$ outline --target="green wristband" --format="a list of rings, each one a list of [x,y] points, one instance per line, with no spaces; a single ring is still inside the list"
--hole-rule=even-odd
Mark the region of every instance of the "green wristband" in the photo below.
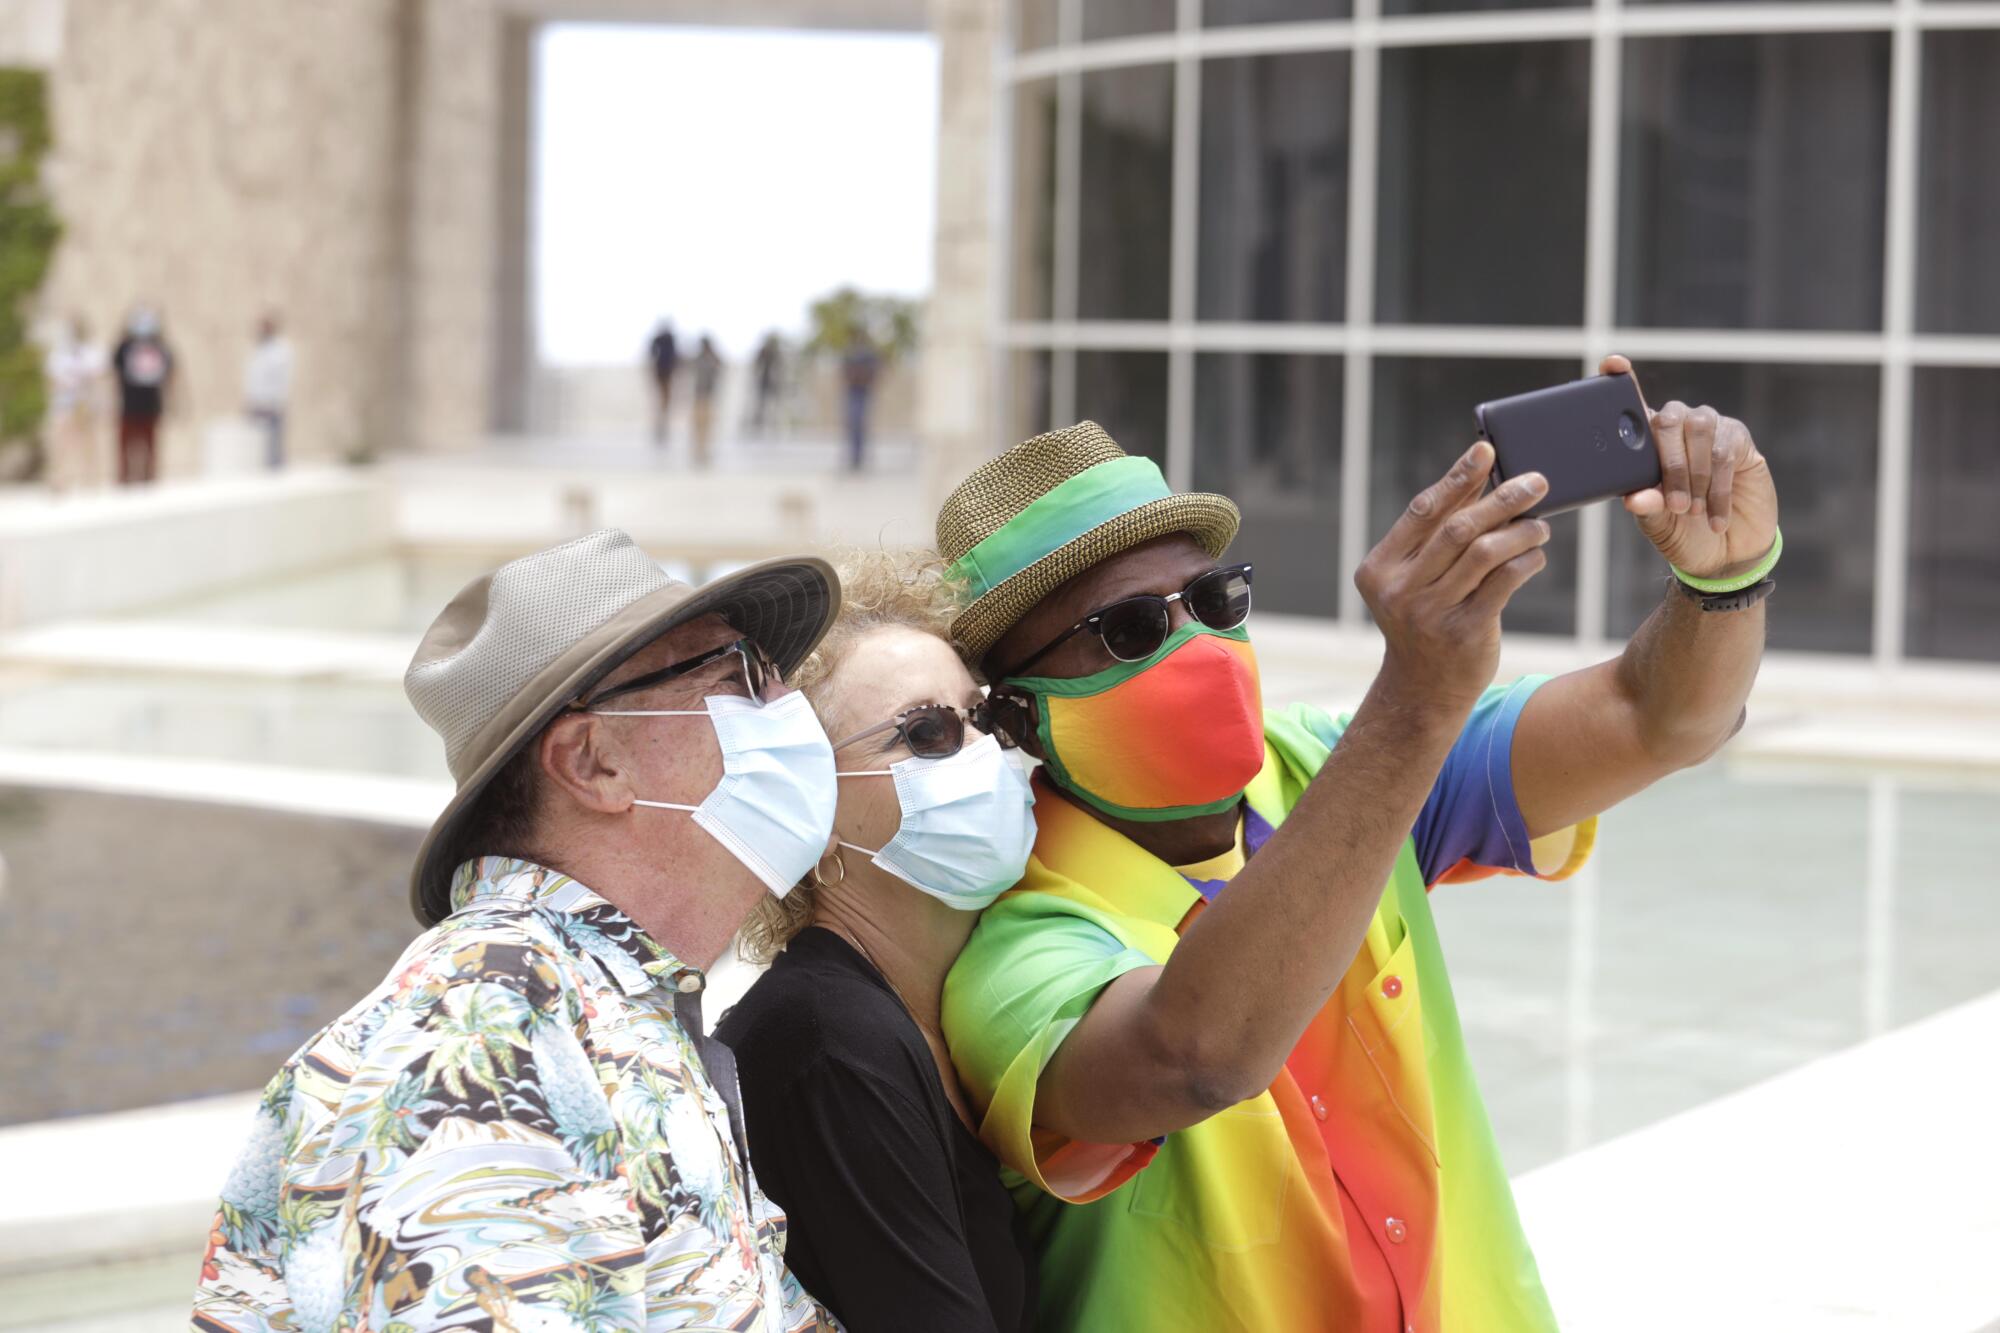
[[[1774,526],[1774,538],[1771,547],[1753,568],[1739,575],[1727,578],[1705,578],[1692,575],[1670,564],[1673,573],[1682,583],[1702,593],[1730,593],[1749,587],[1765,579],[1776,566],[1782,552],[1782,531]]]

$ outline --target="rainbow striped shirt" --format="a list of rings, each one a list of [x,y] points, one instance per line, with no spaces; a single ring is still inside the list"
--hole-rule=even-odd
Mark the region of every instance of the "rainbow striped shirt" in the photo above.
[[[987,911],[946,982],[943,1019],[954,1062],[1038,1248],[1045,1329],[1440,1330],[1548,1331],[1555,1324],[1518,1219],[1464,1045],[1426,892],[1430,884],[1503,872],[1568,876],[1589,853],[1594,820],[1528,845],[1507,769],[1514,717],[1542,677],[1491,688],[1478,704],[1417,829],[1406,840],[1358,956],[1267,1092],[1155,1143],[1100,1145],[1064,1139],[1033,1123],[1038,1074],[1105,985],[1129,969],[1161,964],[1211,892],[1061,798],[1039,801],[1037,849],[1022,883]],[[1254,819],[1246,853],[1283,820],[1337,741],[1347,719],[1302,707],[1266,714],[1266,766],[1245,794]],[[1188,869],[1194,881],[1225,880],[1243,856]],[[1465,837],[1466,811],[1481,812],[1477,834]]]

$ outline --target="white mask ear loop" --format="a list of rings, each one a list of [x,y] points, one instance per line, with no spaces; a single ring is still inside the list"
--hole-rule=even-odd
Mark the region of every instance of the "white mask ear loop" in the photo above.
[[[711,716],[710,711],[706,708],[698,710],[619,710],[589,709],[584,711],[593,715],[634,717]],[[701,808],[697,805],[634,799],[633,805],[638,806],[694,812]]]
[[[836,771],[836,778],[859,776],[895,776],[892,769],[881,769],[879,770],[859,770],[842,772]],[[837,845],[872,858],[880,854],[880,849],[869,849],[836,838]]]

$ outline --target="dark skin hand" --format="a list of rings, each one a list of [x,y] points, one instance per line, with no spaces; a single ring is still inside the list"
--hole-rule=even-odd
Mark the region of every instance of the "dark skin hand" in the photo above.
[[[1599,813],[1667,775],[1708,759],[1741,727],[1765,638],[1765,604],[1727,613],[1709,613],[1663,581],[1663,600],[1617,658],[1550,680],[1528,700],[1517,724],[1511,761],[1517,799],[1531,836],[1543,836]],[[1670,401],[1651,415],[1664,473],[1661,487],[1625,496],[1624,507],[1666,560],[1693,575],[1719,577],[1747,571],[1769,551],[1777,528],[1778,506],[1770,470],[1744,423],[1709,408]],[[1631,363],[1615,354],[1601,364],[1603,374],[1628,373]]]
[[[1547,489],[1539,474],[1527,474],[1483,495],[1493,456],[1482,441],[1416,498],[1355,576],[1385,636],[1384,665],[1332,755],[1271,839],[1186,933],[1165,965],[1128,972],[1109,985],[1058,1049],[1038,1088],[1035,1123],[1072,1138],[1111,1143],[1155,1137],[1194,1124],[1265,1089],[1352,962],[1396,856],[1455,738],[1498,663],[1500,611],[1515,591],[1545,565],[1546,523],[1514,519]],[[1191,539],[1160,538],[1095,566],[1046,598],[993,648],[986,663],[1001,669],[1021,661],[1084,615],[1136,592],[1169,595],[1215,564]],[[1216,854],[1233,840],[1234,814],[1142,825],[1105,820],[1172,865]],[[1111,661],[1097,635],[1078,635],[1036,665],[1036,674],[1072,678],[1101,669]],[[1175,625],[1187,615],[1175,602]]]
[[[1512,520],[1543,488],[1533,473],[1483,496],[1491,449],[1481,442],[1412,504],[1355,575],[1386,642],[1382,668],[1332,756],[1261,852],[1189,929],[1166,965],[1129,972],[1110,985],[1059,1049],[1039,1085],[1035,1122],[1069,1137],[1098,1142],[1139,1141],[1183,1128],[1265,1089],[1355,956],[1395,857],[1472,706],[1498,667],[1500,612],[1515,590],[1544,566],[1545,523]],[[1705,760],[1738,729],[1764,641],[1764,608],[1711,614],[1672,589],[1617,659],[1550,680],[1524,706],[1510,755],[1517,797],[1531,835],[1555,832],[1606,808],[1670,772]],[[1769,469],[1741,421],[1671,401],[1652,416],[1664,474],[1661,487],[1625,497],[1624,506],[1667,559],[1689,573],[1713,578],[1748,570],[1770,549],[1778,513]],[[1092,611],[1134,593],[1172,594],[1215,564],[1190,538],[1167,536],[1100,564],[1047,597],[988,653],[994,679]],[[1120,820],[1076,804],[1171,865],[1191,863],[1223,852],[1234,840],[1236,813],[1149,824]],[[1036,665],[1036,674],[1070,678],[1100,670],[1112,661],[1095,635],[1076,635]],[[1609,356],[1600,369],[1626,374],[1629,362]],[[1173,603],[1174,628],[1188,616]]]

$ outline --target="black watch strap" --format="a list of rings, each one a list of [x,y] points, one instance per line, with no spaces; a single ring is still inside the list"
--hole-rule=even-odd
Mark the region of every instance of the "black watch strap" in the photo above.
[[[1759,603],[1775,590],[1776,584],[1774,579],[1767,577],[1745,588],[1725,593],[1704,593],[1670,575],[1670,581],[1685,596],[1698,603],[1703,611],[1733,611],[1746,609]]]

